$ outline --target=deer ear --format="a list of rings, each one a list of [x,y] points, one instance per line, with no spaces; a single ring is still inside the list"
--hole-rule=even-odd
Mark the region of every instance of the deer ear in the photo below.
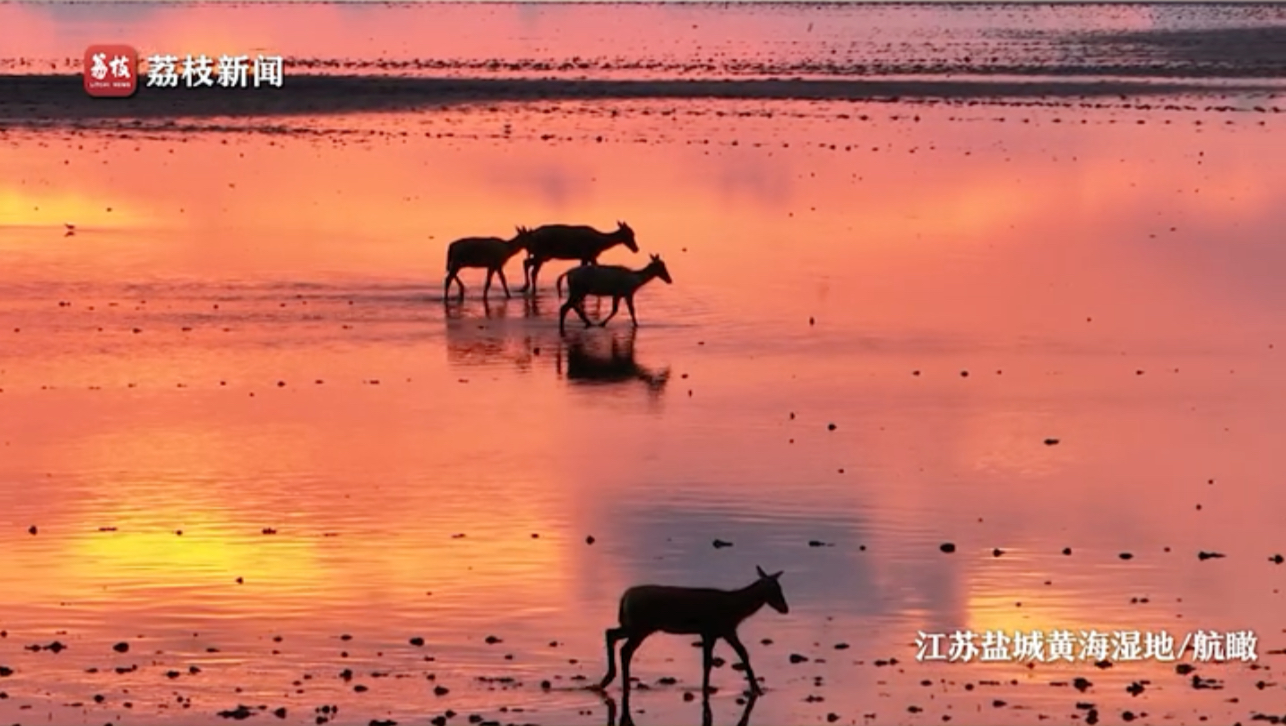
[[[780,578],[783,573],[784,575],[784,570],[768,576],[775,580]]]
[[[760,578],[765,578],[770,577],[761,567],[757,565],[756,567],[757,573]]]

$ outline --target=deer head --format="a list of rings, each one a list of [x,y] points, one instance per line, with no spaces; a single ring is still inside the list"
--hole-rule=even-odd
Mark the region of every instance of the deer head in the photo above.
[[[784,614],[789,613],[789,606],[785,599],[779,580],[784,571],[779,571],[773,574],[768,574],[761,567],[756,566],[759,579],[756,584],[761,588],[765,603],[778,612]]]

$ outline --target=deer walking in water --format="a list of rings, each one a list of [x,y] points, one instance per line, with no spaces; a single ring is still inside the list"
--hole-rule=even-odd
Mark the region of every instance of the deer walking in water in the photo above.
[[[459,239],[449,244],[447,252],[447,273],[444,285],[444,299],[449,298],[451,281],[455,281],[459,288],[459,298],[464,299],[465,288],[459,277],[459,271],[464,268],[486,268],[487,272],[482,299],[487,300],[493,276],[498,274],[507,299],[511,296],[503,270],[504,265],[515,255],[527,248],[531,232],[523,227],[517,227],[517,236],[507,241],[498,237],[472,237]]]
[[[618,228],[610,232],[601,232],[589,226],[556,224],[542,226],[532,230],[528,246],[528,257],[523,261],[524,271],[524,285],[519,291],[536,290],[538,272],[546,262],[554,259],[579,261],[583,265],[597,264],[598,257],[607,250],[617,245],[623,245],[636,254],[639,250],[633,230],[624,222],[618,222]]]
[[[621,266],[590,265],[573,268],[559,276],[556,282],[560,295],[563,279],[567,281],[568,297],[560,309],[559,324],[560,333],[565,332],[565,319],[569,311],[575,310],[587,327],[593,324],[584,311],[584,299],[590,295],[612,298],[612,311],[598,324],[603,328],[618,311],[621,299],[625,300],[634,326],[638,325],[633,298],[638,289],[654,278],[659,278],[672,285],[672,279],[659,255],[653,254],[648,265],[640,270],[634,270]]]
[[[725,640],[734,650],[743,664],[752,694],[759,695],[762,691],[752,669],[747,651],[737,634],[738,625],[767,605],[783,615],[790,611],[778,580],[783,573],[768,574],[757,566],[758,580],[738,590],[647,585],[633,587],[625,591],[619,605],[619,626],[605,632],[609,669],[597,688],[604,690],[616,677],[615,643],[622,639],[626,640],[620,651],[623,688],[628,695],[630,684],[630,664],[635,651],[649,635],[658,632],[701,636],[703,656],[703,693],[708,693],[714,646],[719,639]]]

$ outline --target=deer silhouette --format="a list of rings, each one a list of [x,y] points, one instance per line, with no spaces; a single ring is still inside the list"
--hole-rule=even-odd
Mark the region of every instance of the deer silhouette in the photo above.
[[[748,586],[735,590],[649,585],[636,586],[624,591],[619,604],[618,626],[607,630],[605,634],[608,657],[608,671],[597,687],[604,690],[616,677],[615,643],[622,639],[626,640],[620,651],[623,688],[627,694],[630,688],[630,663],[635,652],[646,638],[657,632],[701,636],[703,656],[703,692],[708,692],[714,646],[719,639],[725,640],[734,650],[743,664],[752,695],[762,693],[745,647],[737,635],[738,625],[767,605],[782,614],[790,612],[779,582],[782,572],[769,574],[757,566],[758,578]]]

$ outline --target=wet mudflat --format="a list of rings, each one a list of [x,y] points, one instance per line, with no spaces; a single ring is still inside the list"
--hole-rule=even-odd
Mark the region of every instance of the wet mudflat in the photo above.
[[[0,367],[0,515],[6,607],[0,622],[0,715],[15,722],[189,722],[194,715],[292,722],[465,721],[599,723],[609,709],[583,687],[603,674],[603,636],[622,588],[643,581],[736,587],[751,581],[755,564],[782,570],[791,615],[759,614],[742,632],[768,694],[754,703],[753,722],[939,723],[943,720],[1229,722],[1272,711],[1280,697],[1271,650],[1281,649],[1279,535],[1281,260],[1273,115],[1122,109],[956,109],[887,105],[661,102],[302,120],[286,131],[6,132]],[[665,255],[676,283],[640,292],[638,332],[621,323],[559,339],[551,277],[536,301],[479,298],[481,279],[465,273],[466,301],[444,307],[439,298],[445,242],[571,216],[603,226],[627,219],[645,252]],[[915,663],[915,632],[1060,630],[1257,631],[1259,663],[1111,663]],[[683,638],[654,638],[636,657],[635,721],[698,721],[699,652]],[[724,649],[711,705],[717,722],[737,721],[742,678]],[[644,257],[614,250],[610,262],[642,266]]]
[[[750,723],[1247,723],[1281,716],[1282,463],[1284,333],[1281,118],[1271,98],[1209,93],[1036,105],[1006,101],[935,103],[648,98],[473,103],[411,114],[202,118],[0,130],[0,545],[0,720],[21,723],[603,723],[622,714],[585,688],[604,673],[603,637],[623,588],[645,582],[738,588],[761,566],[780,571],[791,614],[760,613],[741,630],[767,694],[753,702]],[[612,250],[603,261],[639,267],[661,253],[676,281],[641,291],[637,332],[619,315],[607,329],[558,334],[552,263],[535,300],[480,299],[481,273],[466,270],[464,303],[440,301],[445,244],[463,235],[511,235],[514,226],[566,220],[608,228],[619,219],[636,229],[641,253]],[[1210,663],[1191,650],[1171,662],[1077,659],[1070,663],[916,663],[916,633],[1020,631],[1256,632],[1258,661]],[[684,637],[653,636],[634,659],[633,719],[639,724],[700,722],[700,652]],[[715,723],[737,723],[744,680],[721,645],[711,704]]]

